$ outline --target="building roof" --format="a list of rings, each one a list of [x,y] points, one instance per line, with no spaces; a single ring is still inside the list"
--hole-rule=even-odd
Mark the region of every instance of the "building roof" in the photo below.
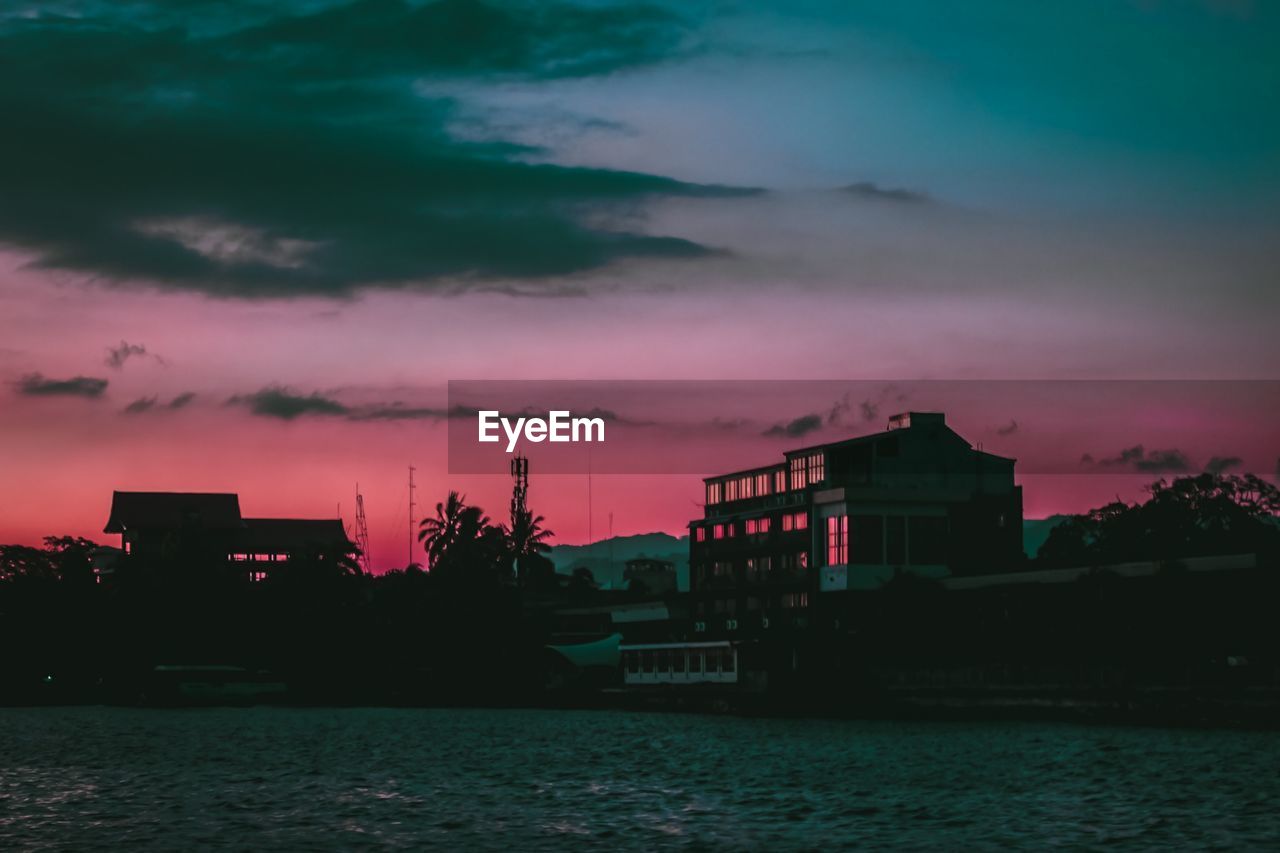
[[[791,457],[820,451],[872,443],[895,436],[914,425],[941,427],[975,453],[983,457],[1010,462],[1017,461],[1012,458],[1001,456],[976,448],[945,423],[945,414],[936,412],[912,412],[894,414],[890,419],[890,428],[872,433],[810,445],[785,451],[783,455],[788,461]],[[704,483],[739,477],[768,469],[787,468],[785,463],[737,470],[703,478]]]
[[[244,529],[236,537],[237,546],[249,553],[290,553],[312,548],[327,549],[338,548],[348,552],[355,547],[348,537],[340,519],[301,519],[245,518]]]
[[[191,524],[210,529],[235,529],[243,526],[237,495],[233,493],[131,492],[114,491],[111,510],[104,533],[121,533],[128,529],[151,528],[176,528]]]

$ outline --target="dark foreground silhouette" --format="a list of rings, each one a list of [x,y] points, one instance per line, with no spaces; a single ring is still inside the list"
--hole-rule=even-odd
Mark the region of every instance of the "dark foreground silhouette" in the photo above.
[[[1217,722],[1275,723],[1280,705],[1280,622],[1273,614],[1280,592],[1276,489],[1255,478],[1201,476],[1153,485],[1150,499],[1138,505],[1112,505],[1069,520],[1054,530],[1029,570],[1086,566],[1068,582],[1003,584],[962,590],[903,574],[879,590],[814,602],[804,620],[781,626],[766,639],[749,639],[760,673],[732,691],[626,691],[617,672],[577,672],[546,647],[564,640],[565,614],[604,611],[643,594],[598,592],[587,577],[557,577],[546,559],[541,519],[533,516],[501,528],[453,494],[424,525],[423,543],[431,571],[414,566],[377,576],[362,573],[348,554],[298,553],[256,583],[194,539],[176,543],[162,555],[121,560],[107,580],[94,572],[95,543],[66,537],[47,539],[44,547],[0,546],[0,638],[8,652],[0,663],[0,702],[11,704],[72,702],[159,703],[177,700],[176,683],[235,681],[241,693],[213,691],[212,700],[369,704],[624,704],[857,714],[995,714],[1044,707],[1134,711],[1146,716]],[[674,638],[689,636],[678,593],[663,598],[672,616],[661,629]],[[1155,561],[1159,569],[1138,578],[1106,566],[1137,560]],[[1246,554],[1223,571],[1200,571],[1197,557]]]

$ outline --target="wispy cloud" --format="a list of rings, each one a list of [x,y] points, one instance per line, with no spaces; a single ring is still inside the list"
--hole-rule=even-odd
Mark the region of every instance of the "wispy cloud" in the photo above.
[[[103,364],[113,369],[120,370],[132,357],[144,357],[148,355],[148,350],[144,344],[132,344],[122,340],[118,346],[108,347],[106,356]],[[158,363],[165,364],[164,359],[155,354],[150,354]]]
[[[1125,468],[1144,473],[1185,473],[1192,470],[1192,465],[1186,453],[1178,449],[1146,450],[1143,445],[1139,444],[1123,449],[1111,457],[1096,458],[1087,452],[1081,458],[1081,464],[1106,468]]]
[[[144,413],[151,410],[156,406],[158,399],[156,396],[139,398],[128,404],[122,411],[122,413],[131,415]]]
[[[102,396],[109,384],[108,379],[94,377],[76,376],[65,379],[46,378],[41,373],[30,373],[22,377],[14,384],[20,394],[31,396],[68,396],[94,399]]]
[[[1214,456],[1204,465],[1204,472],[1217,475],[1226,473],[1243,465],[1243,459],[1236,456]]]
[[[777,424],[766,429],[762,434],[767,437],[782,437],[797,438],[820,430],[824,422],[823,415],[816,413],[810,413],[796,418],[784,424]]]
[[[922,204],[932,201],[931,197],[927,194],[919,191],[894,187],[884,187],[870,181],[860,181],[841,188],[843,192],[865,199],[902,203]]]

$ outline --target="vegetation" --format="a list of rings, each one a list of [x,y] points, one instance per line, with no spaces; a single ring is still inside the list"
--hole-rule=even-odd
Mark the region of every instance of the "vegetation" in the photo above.
[[[1280,509],[1280,493],[1274,485],[1256,476],[1215,475],[1207,474],[1178,478],[1169,483],[1162,479],[1148,487],[1150,497],[1144,502],[1129,504],[1119,501],[1067,519],[1053,529],[1037,556],[1040,565],[1063,566],[1085,566],[1148,560],[1174,560],[1188,557],[1244,553],[1273,554],[1280,545],[1280,528],[1275,521]]]

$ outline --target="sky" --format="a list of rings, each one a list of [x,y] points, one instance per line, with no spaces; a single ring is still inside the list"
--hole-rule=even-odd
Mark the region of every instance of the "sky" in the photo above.
[[[101,535],[113,489],[238,491],[246,515],[352,516],[357,482],[366,500],[375,567],[403,565],[409,558],[407,466],[417,466],[419,516],[455,488],[502,517],[508,478],[449,472],[446,383],[458,379],[1051,380],[1275,380],[1280,208],[1279,8],[1259,1],[920,2],[527,2],[344,0],[17,0],[0,12],[0,491],[0,541],[34,542],[49,534]],[[1182,438],[1138,417],[1066,431],[1071,458],[1113,459],[1128,478],[1027,475],[1027,515],[1080,510],[1139,490],[1152,475],[1200,470],[1216,459],[1275,475],[1277,455],[1235,422]],[[530,500],[563,542],[614,532],[680,531],[700,511],[698,474],[603,476],[584,477],[540,475],[535,465]],[[1025,407],[952,423],[990,451],[1018,455],[1045,419]],[[823,395],[754,412],[762,433],[832,406]],[[797,437],[783,431],[744,451],[741,467],[771,463]],[[882,424],[846,422],[828,428],[858,431]]]

